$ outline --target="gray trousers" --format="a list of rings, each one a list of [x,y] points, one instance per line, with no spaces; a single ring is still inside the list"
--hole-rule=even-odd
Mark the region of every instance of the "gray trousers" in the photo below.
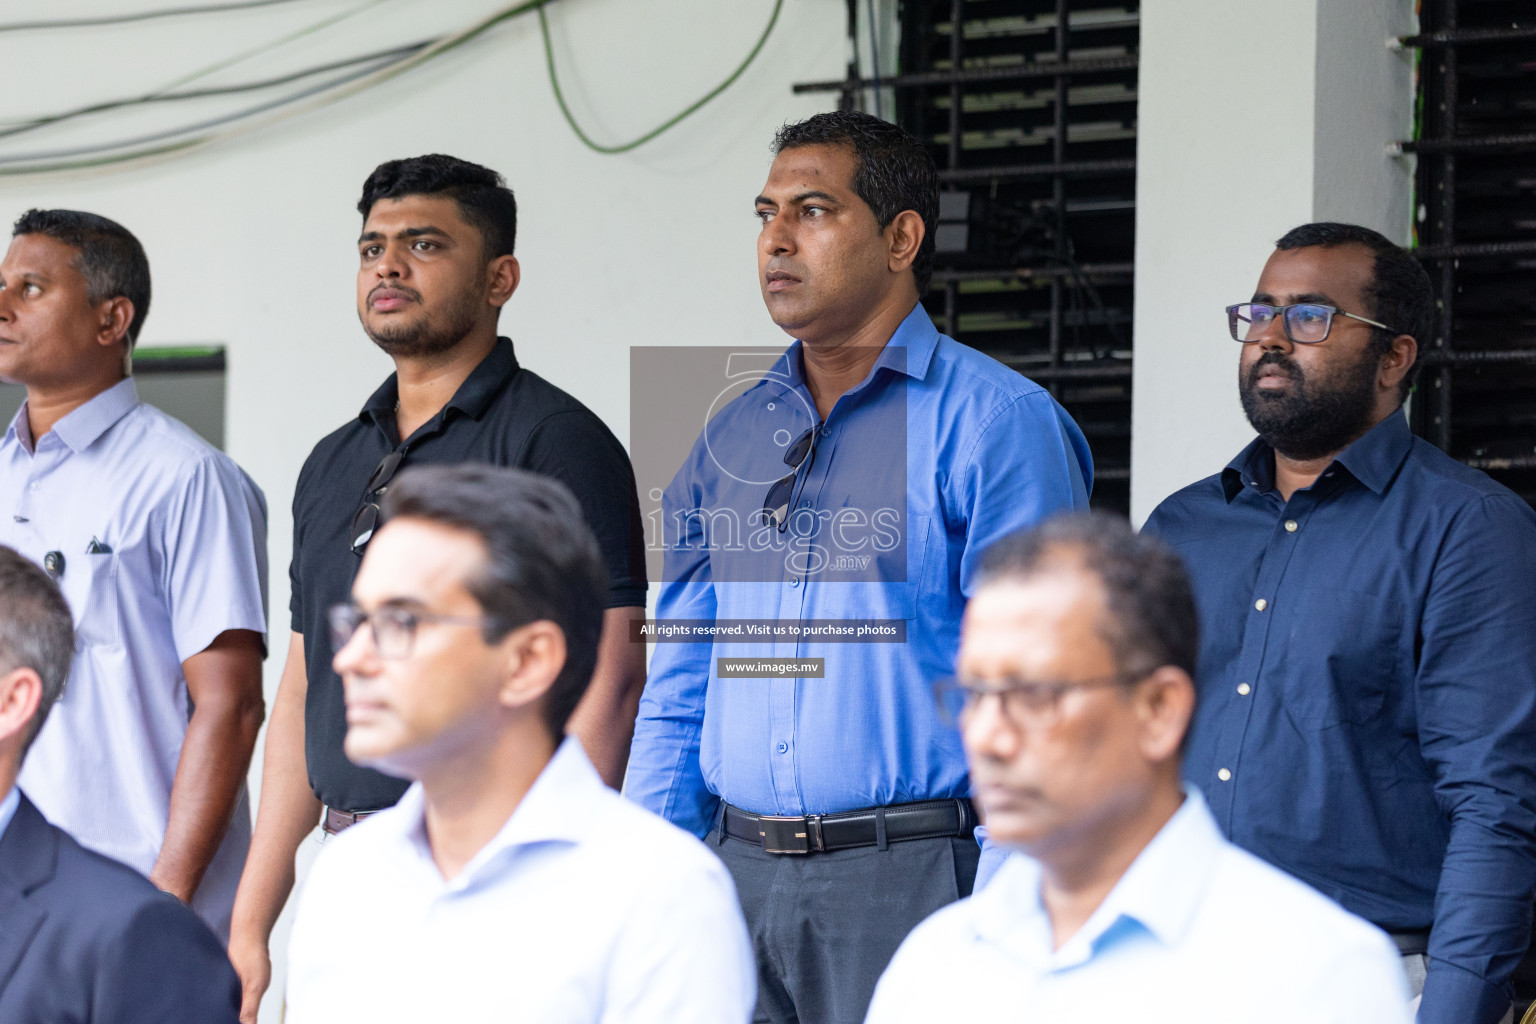
[[[770,855],[756,845],[710,833],[706,843],[717,852],[732,874],[754,947],[758,968],[759,992],[755,1024],[862,1024],[878,978],[907,934],[929,914],[972,891],[980,847],[973,838],[936,838],[891,843],[886,850],[870,847],[804,855]]]

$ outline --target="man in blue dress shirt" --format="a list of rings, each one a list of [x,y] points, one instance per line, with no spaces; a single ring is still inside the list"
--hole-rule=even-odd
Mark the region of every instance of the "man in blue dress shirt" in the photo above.
[[[918,300],[931,276],[938,173],[920,142],[894,126],[860,113],[837,111],[780,129],[768,181],[757,198],[759,283],[772,320],[797,340],[759,381],[714,415],[663,498],[667,569],[656,612],[662,620],[767,620],[773,640],[658,643],[640,710],[626,780],[626,795],[708,840],[732,870],[758,955],[758,1021],[860,1022],[879,975],[907,931],[929,913],[971,891],[978,858],[966,765],[957,730],[938,717],[929,686],[953,664],[962,609],[982,550],[999,537],[1062,510],[1086,506],[1092,464],[1082,432],[1046,391],[999,363],[938,334]],[[748,660],[757,677],[719,669],[721,654]],[[858,638],[860,625],[878,631],[879,643]],[[807,639],[804,623],[831,631]]]
[[[1242,343],[1238,384],[1244,408],[1259,436],[1219,473],[1178,492],[1157,507],[1145,526],[1175,546],[1191,568],[1203,627],[1198,706],[1184,774],[1205,792],[1221,827],[1235,842],[1306,881],[1395,936],[1417,990],[1422,985],[1421,1024],[1483,1024],[1509,1018],[1509,976],[1528,946],[1536,863],[1536,514],[1512,492],[1411,435],[1402,411],[1435,310],[1430,282],[1413,257],[1375,232],[1347,224],[1310,224],[1287,233],[1265,267],[1252,301],[1228,308],[1232,338]]]

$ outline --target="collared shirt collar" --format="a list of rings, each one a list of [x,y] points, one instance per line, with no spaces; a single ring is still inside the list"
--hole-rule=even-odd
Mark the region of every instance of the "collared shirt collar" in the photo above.
[[[1167,947],[1180,943],[1197,915],[1224,840],[1199,790],[1185,785],[1185,801],[1136,859],[1084,925],[1059,949],[1054,949],[1049,917],[1040,898],[1041,870],[1038,862],[1021,854],[1014,854],[978,898],[983,901],[976,918],[977,933],[1042,970],[1066,969],[1086,962],[1127,931],[1143,931]]]
[[[1412,445],[1412,435],[1403,412],[1400,408],[1348,446],[1334,459],[1357,480],[1378,495],[1384,493],[1401,466]],[[1262,494],[1274,488],[1274,450],[1260,438],[1255,438],[1222,470],[1221,481],[1226,500],[1229,504],[1244,486],[1252,486]]]
[[[920,302],[905,318],[882,349],[866,378],[849,393],[857,392],[868,385],[881,370],[891,370],[917,380],[925,379],[937,348],[940,333]],[[785,377],[792,388],[806,385],[802,359],[803,342],[796,340],[773,365],[764,381],[775,376]]]
[[[2,800],[0,798],[0,837],[3,837],[18,808],[20,800],[20,789],[13,785]]]
[[[476,853],[453,880],[444,883],[447,892],[467,891],[500,869],[523,848],[542,843],[577,844],[586,838],[591,806],[608,792],[577,739],[566,737],[499,832]],[[418,859],[436,870],[426,832],[424,798],[420,783],[409,788],[399,803],[402,813],[394,820],[398,839],[409,845]]]
[[[917,380],[925,379],[937,347],[939,334],[931,318],[920,302],[900,324],[878,359],[873,369],[888,368]]]
[[[444,411],[451,408],[473,419],[479,418],[519,368],[512,341],[505,337],[500,337],[486,356],[472,371],[445,406]],[[367,400],[359,413],[359,418],[365,422],[377,424],[383,419],[393,418],[399,398],[398,374],[391,374]]]
[[[103,434],[140,403],[133,377],[127,377],[95,396],[56,422],[52,430],[67,447],[77,454],[88,448]],[[31,437],[27,405],[25,401],[12,420],[5,439],[15,438],[31,451],[35,449],[37,440]]]

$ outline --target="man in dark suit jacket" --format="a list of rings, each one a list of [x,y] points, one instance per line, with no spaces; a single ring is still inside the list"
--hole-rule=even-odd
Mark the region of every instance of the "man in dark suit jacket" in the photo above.
[[[238,981],[219,942],[191,910],[130,868],[82,848],[63,831],[49,824],[14,784],[24,756],[68,678],[74,639],[70,613],[64,598],[44,571],[9,548],[0,547],[0,1022],[18,1024],[235,1024],[239,1006]]]

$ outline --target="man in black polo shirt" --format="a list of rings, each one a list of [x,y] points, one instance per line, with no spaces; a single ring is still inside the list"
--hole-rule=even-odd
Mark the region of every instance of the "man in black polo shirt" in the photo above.
[[[366,180],[359,208],[365,222],[359,242],[358,311],[366,333],[393,359],[397,370],[367,401],[357,418],[319,442],[301,472],[295,493],[290,648],[268,727],[260,804],[252,845],[236,901],[229,952],[244,986],[242,1021],[253,1021],[270,978],[269,935],[293,885],[295,852],[318,821],[335,833],[366,813],[395,804],[408,783],[352,764],[344,755],[345,709],[325,618],[329,607],[347,600],[383,494],[399,468],[431,463],[483,462],[528,469],[557,478],[575,494],[602,550],[610,582],[596,673],[570,725],[607,783],[617,786],[622,777],[645,671],[643,645],[627,643],[628,620],[643,616],[646,589],[639,507],[628,454],[604,424],[581,403],[519,365],[510,340],[496,336],[499,312],[518,286],[520,265],[512,254],[517,213],[513,195],[495,171],[446,156],[433,155],[384,163]]]

